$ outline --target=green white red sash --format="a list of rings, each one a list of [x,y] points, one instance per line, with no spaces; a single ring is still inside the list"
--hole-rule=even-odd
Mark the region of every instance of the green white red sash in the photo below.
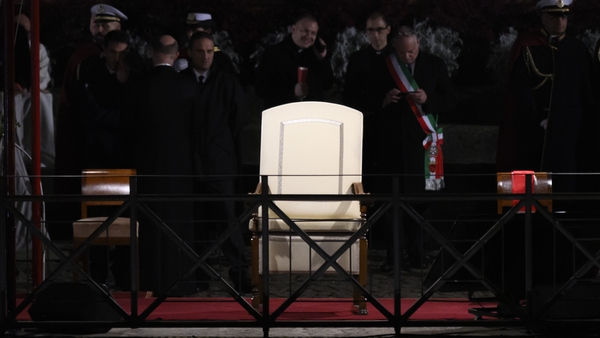
[[[444,180],[443,157],[441,145],[443,144],[443,133],[442,128],[438,128],[436,119],[430,114],[425,114],[422,109],[421,105],[415,103],[413,99],[407,96],[406,99],[426,135],[427,135],[423,142],[425,150],[424,162],[425,186],[425,190],[441,190],[444,186]],[[386,62],[392,76],[398,87],[401,92],[408,92],[417,91],[419,87],[405,64],[399,62],[395,53],[391,53],[386,58]]]

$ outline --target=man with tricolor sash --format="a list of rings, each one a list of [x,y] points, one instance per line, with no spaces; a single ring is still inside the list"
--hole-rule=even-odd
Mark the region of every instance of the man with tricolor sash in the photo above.
[[[377,105],[372,119],[378,131],[373,141],[377,144],[375,157],[377,172],[381,174],[401,174],[401,191],[409,193],[441,190],[444,186],[443,153],[442,146],[444,141],[442,130],[437,123],[438,114],[451,111],[457,103],[445,63],[441,58],[419,50],[420,40],[411,26],[403,25],[394,31],[392,43],[395,51],[389,54],[379,68],[379,84],[372,89],[373,106]],[[406,250],[410,266],[414,268],[422,266],[422,251],[419,226],[406,216],[404,227]],[[430,209],[427,203],[414,206],[417,211],[423,215]],[[388,249],[388,258],[392,257]]]

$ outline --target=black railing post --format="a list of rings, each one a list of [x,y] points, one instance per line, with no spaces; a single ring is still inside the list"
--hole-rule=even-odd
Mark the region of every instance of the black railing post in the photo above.
[[[533,188],[532,181],[535,175],[531,174],[526,174],[525,181],[525,248],[525,270],[526,276],[525,280],[526,284],[525,286],[526,290],[526,316],[531,320],[533,312],[532,299],[533,277],[533,261],[532,256],[533,252],[532,247],[532,204],[532,194]]]
[[[270,292],[269,279],[270,275],[269,268],[269,208],[267,207],[269,195],[268,175],[261,175],[261,184],[262,188],[261,193],[261,199],[262,217],[261,221],[262,230],[261,234],[262,240],[262,267],[263,271],[262,278],[262,295],[259,296],[262,300],[263,309],[262,313],[263,317],[263,331],[264,337],[268,337],[271,323],[270,308],[270,301],[269,296]]]
[[[399,335],[401,331],[401,270],[402,248],[401,242],[402,240],[402,233],[401,235],[402,224],[400,206],[400,188],[399,190],[400,180],[399,176],[395,175],[392,179],[392,205],[393,219],[392,223],[393,231],[393,244],[392,246],[394,251],[393,255],[394,259],[394,318],[395,318],[394,327],[396,335]]]
[[[130,265],[130,290],[132,290],[130,297],[131,297],[131,310],[132,328],[138,328],[138,304],[139,282],[139,251],[137,219],[137,205],[138,201],[137,180],[137,176],[130,176],[129,182],[130,194],[129,196],[130,200]]]

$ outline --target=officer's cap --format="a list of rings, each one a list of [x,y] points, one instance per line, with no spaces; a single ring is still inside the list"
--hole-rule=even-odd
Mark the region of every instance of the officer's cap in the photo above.
[[[212,17],[210,14],[206,13],[189,13],[186,20],[186,24],[190,26],[201,27],[211,27],[213,26],[213,22]]]
[[[114,21],[118,22],[123,21],[128,19],[127,16],[117,9],[111,6],[103,4],[98,4],[91,7],[91,13],[94,18],[94,22],[110,22]]]
[[[542,13],[547,13],[549,14],[562,16],[563,15],[568,15],[570,11],[569,7],[572,3],[572,0],[542,0],[537,3],[536,7],[541,9]]]

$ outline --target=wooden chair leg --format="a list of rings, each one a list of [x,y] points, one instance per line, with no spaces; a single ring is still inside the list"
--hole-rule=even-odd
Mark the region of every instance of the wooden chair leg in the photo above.
[[[367,257],[368,243],[366,237],[362,236],[359,243],[360,247],[359,250],[360,254],[359,261],[359,274],[355,277],[363,288],[367,286]],[[366,299],[357,288],[354,288],[354,302],[352,311],[356,314],[361,315],[368,315],[367,303]]]
[[[251,273],[252,295],[252,306],[256,309],[260,308],[262,304],[262,279],[259,273],[259,237],[255,234],[253,234],[251,240]]]

